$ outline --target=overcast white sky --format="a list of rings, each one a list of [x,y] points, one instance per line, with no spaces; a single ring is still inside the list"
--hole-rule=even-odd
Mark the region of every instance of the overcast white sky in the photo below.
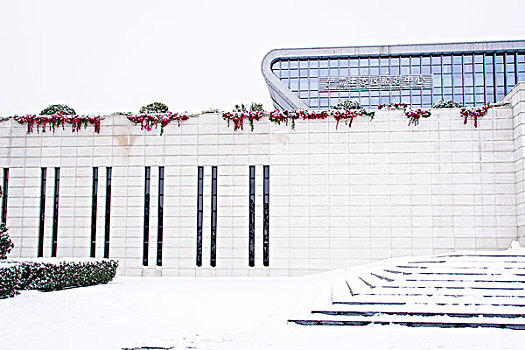
[[[235,103],[259,101],[268,109],[273,109],[260,69],[262,58],[271,49],[289,47],[311,47],[525,39],[525,0],[491,1],[487,0],[467,1],[454,0],[420,1],[343,1],[281,0],[253,1],[97,0],[84,1],[62,0],[0,0],[0,116],[38,112],[50,104],[65,103],[83,114],[106,114],[118,111],[138,112],[140,106],[156,101],[164,102],[175,112],[198,112],[211,107],[230,110]]]

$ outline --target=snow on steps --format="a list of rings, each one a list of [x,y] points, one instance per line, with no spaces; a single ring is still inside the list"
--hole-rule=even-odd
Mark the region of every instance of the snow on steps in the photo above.
[[[322,282],[312,302],[302,304],[288,321],[302,325],[348,325],[359,326],[373,324],[385,325],[392,324],[417,327],[434,327],[449,328],[453,327],[525,329],[525,249],[514,249],[501,252],[478,252],[442,254],[425,258],[414,258],[392,259],[360,267],[351,268]]]

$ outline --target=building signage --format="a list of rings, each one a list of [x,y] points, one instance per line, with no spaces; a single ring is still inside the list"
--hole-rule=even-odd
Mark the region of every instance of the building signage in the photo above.
[[[419,74],[415,75],[399,75],[377,76],[359,76],[337,77],[318,77],[319,91],[339,91],[343,90],[348,91],[385,90],[418,89],[432,88],[433,82],[433,75],[427,75]]]

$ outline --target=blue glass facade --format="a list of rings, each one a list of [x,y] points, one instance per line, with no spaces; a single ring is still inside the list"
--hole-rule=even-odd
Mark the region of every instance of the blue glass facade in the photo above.
[[[358,100],[365,108],[377,108],[378,104],[407,103],[414,107],[430,108],[438,100],[453,100],[469,107],[499,101],[520,81],[525,81],[525,50],[515,50],[503,52],[482,52],[451,54],[368,56],[279,58],[272,62],[271,69],[274,75],[294,94],[311,109],[326,110],[344,99]],[[431,87],[416,89],[372,89],[357,91],[340,89],[336,91],[323,91],[319,85],[320,78],[332,77],[337,78],[356,77],[405,76],[408,75],[432,75]]]

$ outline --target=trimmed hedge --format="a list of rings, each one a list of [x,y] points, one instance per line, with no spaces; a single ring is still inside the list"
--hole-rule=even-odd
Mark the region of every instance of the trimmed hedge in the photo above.
[[[19,283],[22,275],[22,271],[19,265],[17,264],[0,263],[0,299],[5,298],[13,297],[18,292],[15,290],[19,289]]]
[[[45,258],[43,259],[18,259],[8,260],[9,263],[14,263],[19,267],[21,274],[19,281],[18,289],[27,289],[45,291],[49,291],[58,290],[75,287],[80,287],[108,283],[115,277],[119,261],[107,259],[84,259],[62,258]]]
[[[118,265],[117,261],[108,259],[84,260],[62,259],[52,259],[56,261],[44,259],[41,261],[35,260],[23,261],[19,261],[22,269],[21,289],[34,289],[44,291],[51,291],[74,287],[79,287],[107,283],[112,280],[115,276]]]

